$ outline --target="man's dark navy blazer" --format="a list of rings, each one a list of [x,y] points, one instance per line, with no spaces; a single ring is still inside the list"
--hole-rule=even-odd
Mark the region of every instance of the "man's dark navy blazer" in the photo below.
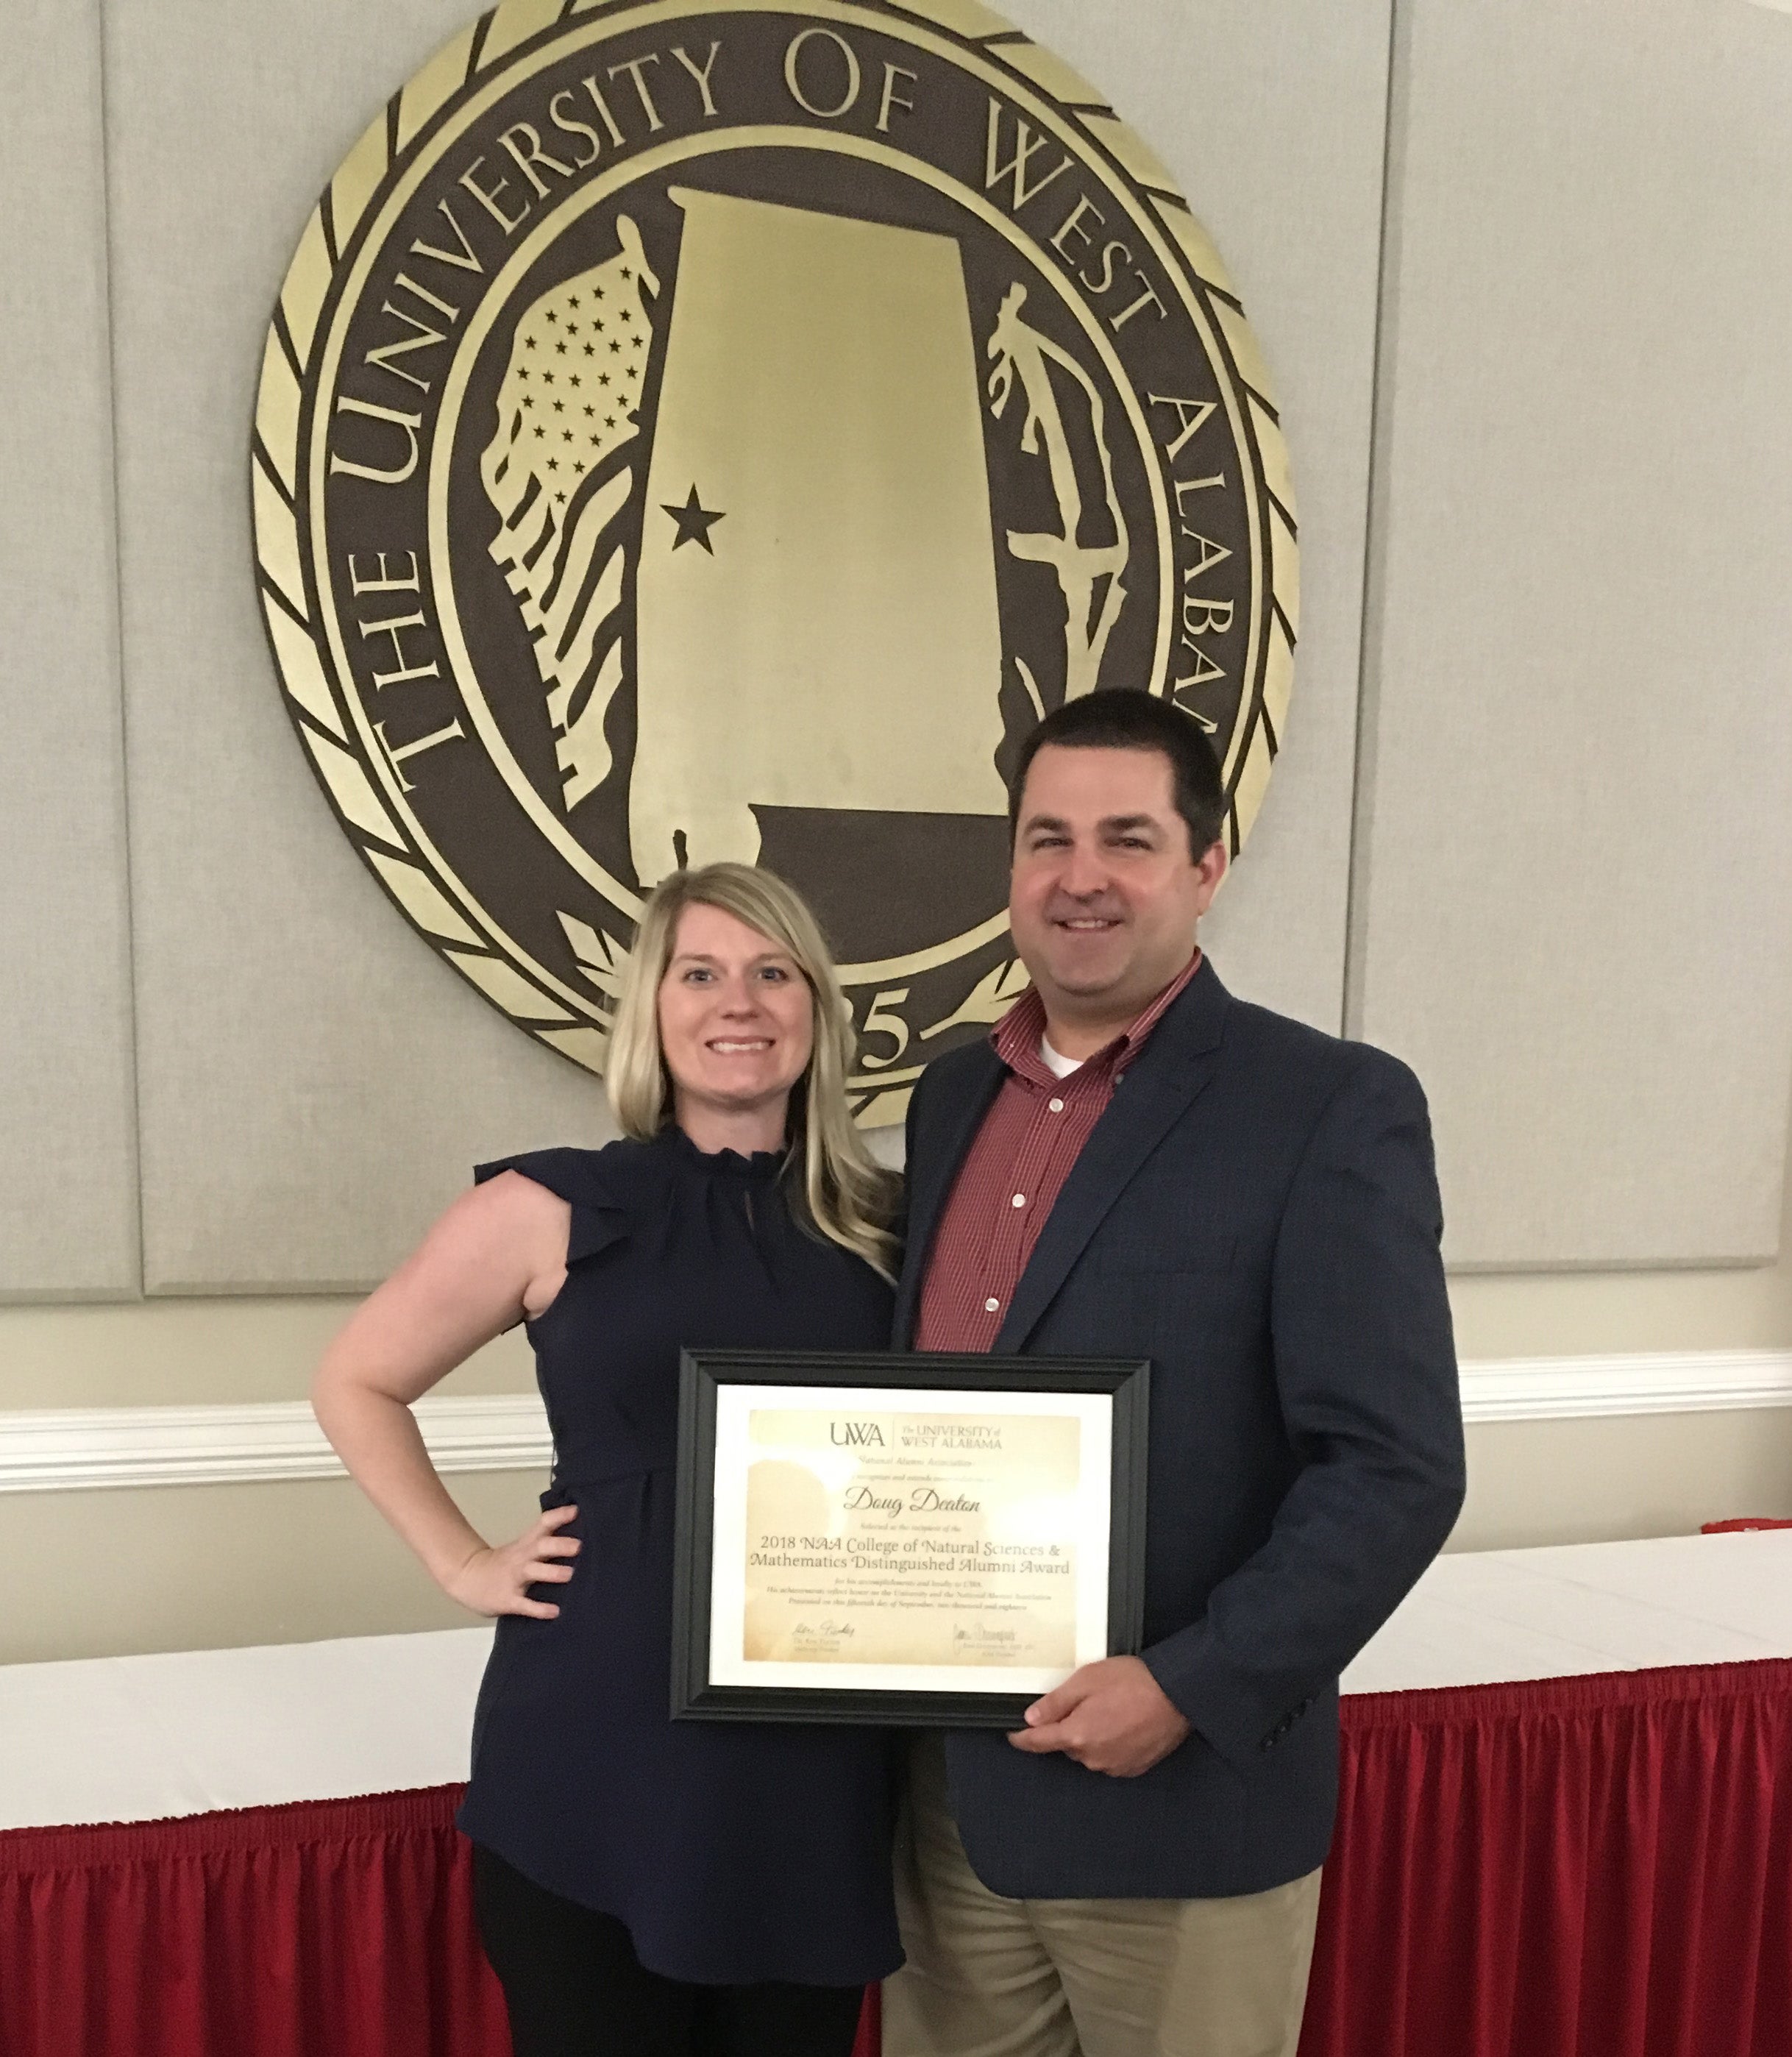
[[[1456,1362],[1439,1247],[1441,1220],[1426,1106],[1416,1079],[1395,1059],[1233,999],[1205,961],[1129,1066],[1051,1210],[993,1346],[995,1353],[1148,1357],[1152,1361],[1144,1660],[1193,1733],[1158,1766],[1130,1780],[1090,1772],[1064,1756],[1023,1754],[997,1733],[953,1733],[947,1742],[953,1810],[974,1870],[1008,1897],[1208,1897],[1263,1891],[1310,1872],[1326,1855],[1336,1805],[1338,1677],[1442,1545],[1461,1504],[1465,1476]],[[910,1346],[932,1241],[957,1171],[1006,1072],[986,1040],[936,1060],[917,1085],[908,1118],[908,1245],[895,1320],[897,1346]]]

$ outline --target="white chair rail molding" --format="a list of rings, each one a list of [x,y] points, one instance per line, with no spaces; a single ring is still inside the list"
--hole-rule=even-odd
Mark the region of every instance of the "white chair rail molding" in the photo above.
[[[296,1480],[339,1476],[342,1468],[304,1401],[0,1411],[0,1492]],[[1461,1370],[1465,1419],[1470,1424],[1770,1409],[1792,1406],[1792,1350],[1735,1351],[1521,1358],[1464,1362]],[[432,1458],[440,1471],[465,1473],[544,1468],[551,1458],[551,1441],[539,1399],[531,1393],[426,1397],[414,1409]]]

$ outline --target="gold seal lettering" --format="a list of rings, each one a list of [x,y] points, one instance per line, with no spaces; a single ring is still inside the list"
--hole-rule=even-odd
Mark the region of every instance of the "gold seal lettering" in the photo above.
[[[807,113],[822,120],[836,120],[846,115],[857,102],[862,83],[859,61],[851,46],[834,30],[815,26],[799,32],[787,49],[784,71],[786,83],[792,96]],[[818,38],[831,43],[840,52],[845,65],[846,89],[838,105],[828,108],[811,100],[803,89],[799,70],[803,50]]]

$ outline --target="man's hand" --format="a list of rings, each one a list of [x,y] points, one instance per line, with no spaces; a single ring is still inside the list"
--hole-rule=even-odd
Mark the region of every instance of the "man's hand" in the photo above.
[[[1063,1753],[1091,1770],[1117,1777],[1135,1777],[1149,1770],[1185,1740],[1191,1726],[1164,1692],[1146,1665],[1136,1657],[1121,1656],[1088,1663],[1025,1710],[1026,1729],[1009,1736],[1014,1747],[1035,1754]]]

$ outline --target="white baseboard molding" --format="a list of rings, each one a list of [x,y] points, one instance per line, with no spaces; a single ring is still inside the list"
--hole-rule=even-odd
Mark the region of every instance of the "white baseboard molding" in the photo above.
[[[0,1412],[0,1492],[317,1479],[342,1476],[342,1468],[303,1401]],[[1792,1350],[1481,1361],[1461,1365],[1464,1416],[1470,1424],[1792,1407]],[[444,1473],[547,1468],[552,1451],[545,1415],[534,1394],[427,1397],[415,1409],[433,1460]]]

